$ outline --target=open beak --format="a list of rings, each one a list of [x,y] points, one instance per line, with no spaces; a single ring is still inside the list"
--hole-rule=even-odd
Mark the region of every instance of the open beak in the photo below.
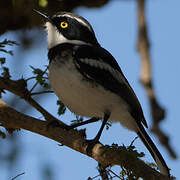
[[[50,22],[53,23],[51,17],[46,14],[39,11],[35,9],[32,10],[34,11],[45,19],[45,20]]]

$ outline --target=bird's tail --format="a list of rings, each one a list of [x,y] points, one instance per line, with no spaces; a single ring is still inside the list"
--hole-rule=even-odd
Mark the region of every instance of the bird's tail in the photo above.
[[[140,123],[138,123],[139,131],[137,133],[140,138],[144,144],[151,154],[157,165],[161,173],[169,177],[170,177],[169,168],[168,168],[166,163],[161,154],[149,136],[146,132],[142,124]]]

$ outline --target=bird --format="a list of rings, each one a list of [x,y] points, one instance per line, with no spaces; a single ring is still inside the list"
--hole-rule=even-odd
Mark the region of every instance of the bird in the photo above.
[[[121,125],[137,134],[151,154],[157,165],[161,173],[169,177],[170,177],[169,169],[164,159],[146,131],[144,127],[148,127],[139,101],[136,95],[114,57],[105,49],[99,44],[94,31],[89,22],[84,18],[76,14],[69,12],[58,12],[50,16],[37,10],[34,10],[45,19],[45,27],[47,35],[49,66],[49,81],[55,93],[62,102],[68,107],[70,111],[77,115],[85,117],[90,117],[92,121],[96,121],[102,118],[102,124],[96,136],[91,142],[98,142],[104,127],[107,121],[116,122],[120,122]]]

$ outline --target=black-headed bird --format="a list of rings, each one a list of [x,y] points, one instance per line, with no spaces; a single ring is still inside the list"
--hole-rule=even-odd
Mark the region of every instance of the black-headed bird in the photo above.
[[[48,55],[50,61],[49,68],[49,77],[50,83],[56,94],[59,98],[74,114],[87,117],[102,119],[102,125],[95,138],[90,142],[98,142],[104,127],[107,121],[119,122],[128,129],[136,132],[151,154],[158,166],[161,173],[165,175],[170,176],[169,170],[164,159],[155,145],[145,130],[144,125],[147,129],[147,124],[140,104],[133,90],[121,70],[121,69],[113,56],[98,43],[94,32],[89,22],[80,16],[67,12],[61,12],[51,16],[45,14],[35,10],[35,11],[46,19],[45,27],[47,32],[48,50],[49,50]]]

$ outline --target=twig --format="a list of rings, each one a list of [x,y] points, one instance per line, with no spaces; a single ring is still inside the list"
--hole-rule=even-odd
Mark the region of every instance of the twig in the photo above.
[[[12,180],[14,180],[18,177],[25,174],[25,172],[19,174],[18,175],[11,179]]]
[[[138,136],[136,136],[133,140],[129,146],[131,146],[129,147],[133,146],[134,142],[138,139]]]
[[[36,82],[33,86],[29,92],[31,93],[39,83],[37,80]],[[48,69],[48,67],[45,67],[47,68],[43,71],[42,76],[45,74]]]
[[[114,176],[119,178],[120,179],[122,178],[119,176],[110,169],[108,171],[112,173]]]
[[[153,88],[152,75],[151,71],[151,67],[150,52],[149,53],[150,45],[147,30],[147,26],[145,14],[145,0],[138,0],[138,37],[137,48],[141,57],[141,74],[140,78],[141,82],[145,89],[150,102],[153,121],[151,132],[152,131],[157,136],[162,145],[164,145],[168,151],[170,153],[171,157],[176,158],[176,155],[169,143],[169,139],[167,135],[161,130],[159,125],[161,121],[165,118],[165,112],[164,108],[161,107],[158,102]]]
[[[98,169],[98,170],[102,179],[103,180],[108,180],[109,178],[108,177],[108,173],[106,169],[107,168],[102,167],[100,163],[99,162]]]
[[[30,81],[28,80],[36,79],[36,76],[31,77],[24,80],[26,81]],[[48,77],[43,77],[43,79],[47,79],[48,81]]]
[[[30,81],[28,80],[36,79],[36,76],[31,77],[24,80],[26,81]]]
[[[42,114],[47,121],[52,121],[57,120],[56,118],[49,113],[34,100],[31,96],[30,92],[28,91],[26,81],[23,79],[17,80],[13,80],[1,77],[0,78],[0,88],[6,90],[7,90],[20,97],[30,104],[31,105],[38,111]],[[59,121],[59,123],[65,124],[63,122]]]
[[[92,180],[100,176],[99,174],[97,175],[90,179]]]
[[[50,90],[48,91],[43,91],[39,92],[31,93],[31,96],[44,94],[49,93],[54,93],[54,91]]]

